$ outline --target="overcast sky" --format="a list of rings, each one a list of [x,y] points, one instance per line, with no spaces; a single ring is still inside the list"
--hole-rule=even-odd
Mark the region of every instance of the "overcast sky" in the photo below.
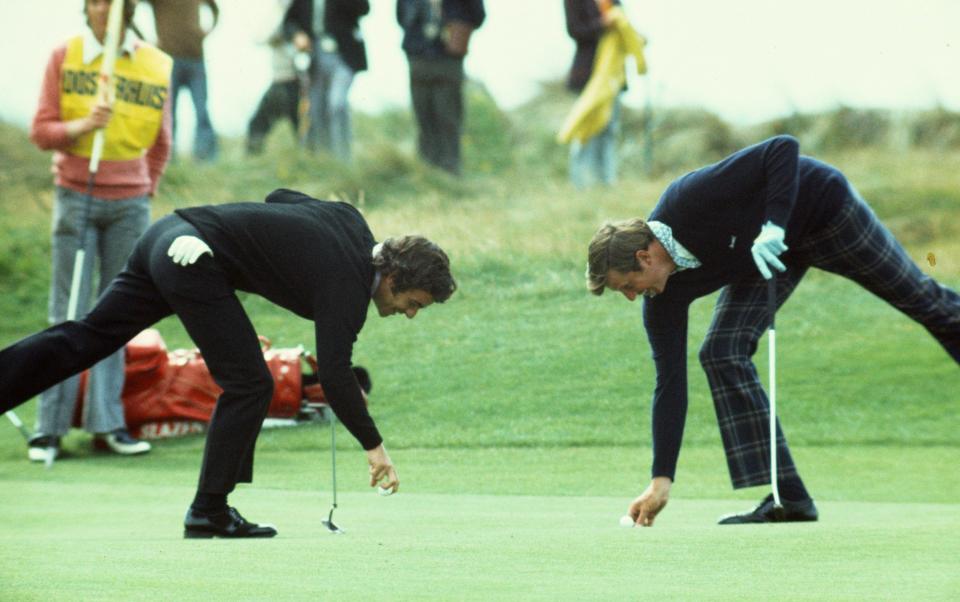
[[[747,123],[798,110],[817,110],[844,104],[863,107],[926,108],[939,104],[960,112],[960,0],[725,0],[623,0],[633,25],[648,38],[649,77],[632,82],[627,103],[641,106],[649,93],[656,104],[701,105],[734,122]],[[562,79],[572,57],[573,45],[565,31],[562,0],[485,0],[489,20],[475,35],[466,67],[470,75],[486,84],[501,105],[510,108],[530,99],[540,81]],[[270,79],[269,54],[260,41],[272,25],[274,0],[219,0],[222,21],[206,43],[210,88],[210,109],[216,129],[228,135],[240,135]],[[33,117],[43,69],[53,46],[83,27],[82,0],[1,0],[0,5],[0,66],[8,82],[0,96],[0,119],[24,125]],[[400,31],[394,18],[395,0],[372,0],[372,13],[362,21],[371,69],[356,78],[350,97],[354,106],[367,111],[409,104],[406,62],[400,50]],[[185,95],[180,100],[186,126],[192,120]],[[148,7],[139,8],[138,22],[150,23]]]

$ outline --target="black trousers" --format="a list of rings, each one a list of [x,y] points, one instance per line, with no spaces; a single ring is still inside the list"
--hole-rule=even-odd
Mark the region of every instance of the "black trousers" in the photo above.
[[[410,86],[413,107],[418,125],[418,152],[424,160],[453,174],[461,174],[461,150],[460,143],[464,111],[462,88],[464,78],[463,59],[450,57],[428,59],[409,58]]]
[[[280,82],[274,82],[266,91],[248,125],[246,148],[248,154],[262,154],[265,139],[275,124],[282,119],[289,119],[296,133],[299,127],[298,103],[300,98],[299,83],[295,80]]]
[[[256,332],[227,278],[213,256],[203,255],[194,265],[184,267],[173,263],[166,253],[173,240],[180,235],[200,236],[193,226],[174,214],[157,221],[139,240],[124,271],[115,278],[90,312],[80,320],[63,322],[24,339],[0,351],[0,411],[11,410],[51,386],[87,368],[123,346],[139,332],[167,316],[176,314],[201,352],[215,381],[222,389],[209,425],[198,488],[199,492],[229,494],[238,482],[251,482],[255,444],[273,393],[273,380],[263,358]]]

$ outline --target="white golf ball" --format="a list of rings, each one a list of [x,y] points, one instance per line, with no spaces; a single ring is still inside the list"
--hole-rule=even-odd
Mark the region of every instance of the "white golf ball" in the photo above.
[[[621,527],[631,527],[635,526],[635,522],[633,518],[629,515],[625,515],[620,518],[619,523]]]
[[[391,489],[378,486],[378,492],[380,496],[389,496],[393,494],[393,490]]]

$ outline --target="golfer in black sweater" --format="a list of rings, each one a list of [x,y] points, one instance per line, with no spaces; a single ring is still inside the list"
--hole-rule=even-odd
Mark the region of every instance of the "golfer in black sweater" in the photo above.
[[[197,494],[185,518],[185,537],[271,537],[277,533],[272,527],[249,523],[225,501],[238,482],[251,482],[255,443],[272,396],[273,380],[264,360],[256,334],[235,292],[252,292],[315,323],[319,379],[332,410],[368,453],[371,483],[396,491],[400,482],[378,431],[367,410],[351,366],[352,347],[364,323],[371,298],[381,317],[401,313],[411,318],[432,302],[444,302],[456,289],[446,254],[433,243],[417,235],[387,240],[377,245],[361,214],[349,204],[316,200],[298,192],[280,189],[270,194],[264,203],[240,203],[182,209],[158,221],[140,239],[124,271],[116,277],[92,311],[82,319],[58,324],[0,351],[0,412],[13,408],[52,385],[85,369],[122,346],[140,331],[167,316],[176,313],[203,356],[217,384],[223,388],[209,426]]]
[[[676,468],[687,409],[687,327],[689,306],[694,300],[721,289],[714,316],[698,355],[711,389],[733,486],[737,488],[770,484],[769,403],[751,358],[770,319],[764,302],[771,269],[783,272],[777,279],[777,307],[783,304],[811,266],[850,278],[926,327],[952,358],[960,364],[960,295],[921,272],[838,169],[800,154],[797,140],[781,135],[742,150],[717,163],[687,174],[670,184],[648,218],[603,225],[591,241],[588,254],[588,288],[598,296],[608,287],[632,300],[644,295],[643,319],[657,373],[652,409],[653,461],[651,484],[628,508],[638,525],[649,526],[667,501]],[[817,520],[818,512],[798,474],[778,424],[778,484],[784,510],[776,513],[771,495],[751,512],[721,518],[721,524]]]

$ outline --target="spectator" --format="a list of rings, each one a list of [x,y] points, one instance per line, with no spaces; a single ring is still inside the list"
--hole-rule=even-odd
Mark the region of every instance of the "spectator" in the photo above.
[[[295,57],[298,53],[284,37],[284,33],[282,20],[292,0],[277,0],[277,5],[280,11],[278,18],[279,24],[266,40],[271,50],[272,82],[262,98],[248,125],[246,149],[249,155],[256,155],[262,152],[265,139],[275,124],[285,118],[289,120],[295,131],[302,136],[301,126],[310,123],[308,118],[300,122],[301,103],[308,109],[309,75],[303,65],[309,66],[310,60],[309,55],[302,53],[301,58],[295,61]]]
[[[639,73],[644,73],[646,68],[642,50],[645,42],[630,26],[617,0],[565,0],[564,7],[568,34],[576,41],[576,51],[567,79],[567,88],[580,95],[558,137],[561,142],[570,142],[569,178],[577,188],[585,188],[597,182],[610,186],[617,182],[616,138],[620,128],[621,92],[626,85],[625,58],[628,54],[634,55]]]
[[[41,149],[54,151],[55,201],[52,230],[53,261],[49,316],[52,325],[66,320],[74,261],[81,239],[87,248],[76,313],[81,316],[89,306],[95,258],[100,265],[98,290],[102,292],[123,267],[135,243],[150,223],[150,197],[155,193],[169,155],[171,135],[169,94],[171,58],[156,48],[134,38],[130,30],[136,0],[113,0],[125,2],[114,79],[125,84],[118,89],[113,107],[96,91],[111,0],[85,0],[84,8],[88,29],[55,48],[45,70],[38,108],[31,125],[31,140]],[[94,434],[94,446],[120,454],[141,454],[150,450],[150,444],[132,438],[127,431],[120,397],[124,381],[124,358],[122,349],[95,365],[91,370],[83,418],[84,429]],[[53,459],[60,453],[61,438],[71,426],[80,380],[75,376],[41,393],[36,430],[27,447],[31,461]],[[93,140],[96,130],[104,130],[104,146],[90,198],[86,195]]]
[[[323,148],[341,161],[350,162],[352,135],[348,96],[355,74],[367,69],[365,46],[359,24],[359,19],[370,11],[368,0],[293,0],[284,22],[285,34],[297,51],[310,52],[312,56],[310,94],[309,126],[306,137],[307,147],[312,150]]]
[[[180,92],[184,87],[189,90],[196,116],[196,123],[192,157],[201,161],[212,161],[217,157],[218,149],[216,137],[207,108],[207,78],[203,53],[203,43],[206,36],[215,28],[219,15],[219,9],[215,0],[145,0],[152,5],[156,27],[158,46],[173,57],[174,63],[171,80],[174,109]],[[200,10],[202,4],[206,4],[213,13],[212,26],[206,30],[201,27]],[[174,111],[173,136],[175,141],[177,128],[176,111]]]
[[[483,0],[397,0],[397,19],[404,32],[402,47],[408,58],[410,73],[410,89],[414,111],[418,126],[418,151],[423,160],[458,176],[462,169],[460,142],[464,115],[463,87],[464,75],[463,63],[472,31],[481,26],[485,19]]]

